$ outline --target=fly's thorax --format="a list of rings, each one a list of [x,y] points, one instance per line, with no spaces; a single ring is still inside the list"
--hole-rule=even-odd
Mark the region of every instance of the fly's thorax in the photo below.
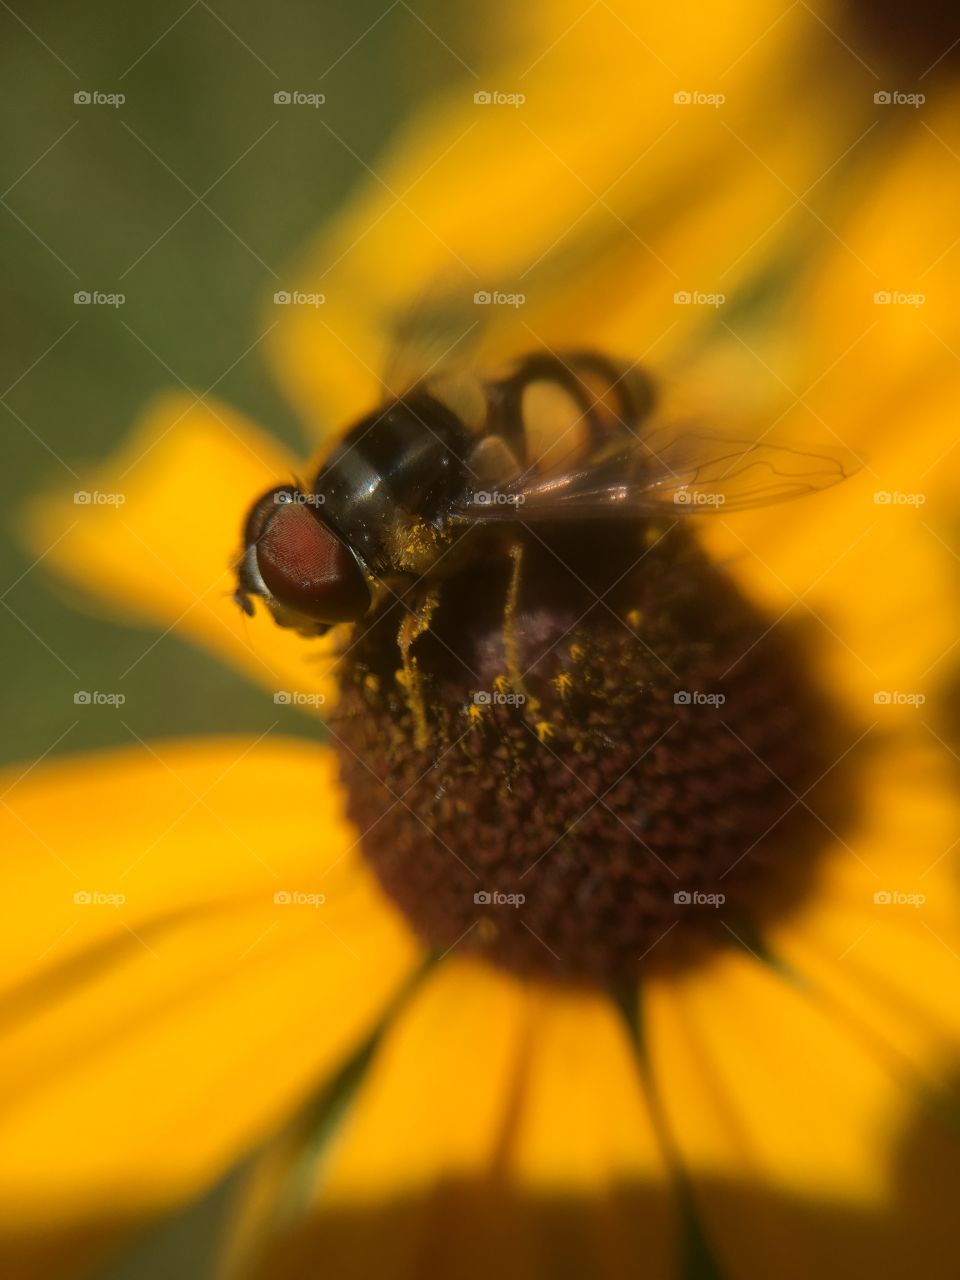
[[[364,561],[374,576],[389,578],[393,573],[425,572],[432,557],[445,549],[439,532],[448,512],[466,488],[465,463],[473,443],[470,431],[451,409],[423,391],[391,402],[356,423],[337,444],[321,465],[314,484],[314,492],[322,502],[323,516]]]

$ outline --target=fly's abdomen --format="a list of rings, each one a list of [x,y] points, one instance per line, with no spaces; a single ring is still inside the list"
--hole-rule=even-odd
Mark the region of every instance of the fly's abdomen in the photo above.
[[[654,401],[654,389],[643,372],[594,352],[570,352],[558,354],[536,353],[521,360],[509,376],[488,385],[489,413],[487,428],[507,441],[528,470],[543,473],[577,466],[592,458],[613,441],[630,436],[649,413]]]

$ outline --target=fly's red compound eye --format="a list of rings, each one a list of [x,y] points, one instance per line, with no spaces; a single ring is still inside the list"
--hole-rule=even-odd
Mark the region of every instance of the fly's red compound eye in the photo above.
[[[298,618],[324,624],[359,620],[370,606],[370,593],[362,570],[352,551],[317,514],[308,497],[288,485],[266,493],[252,508],[245,527],[246,550],[240,570],[239,601],[250,612],[248,595],[261,595],[275,612],[289,610],[296,618],[277,618],[295,626]]]

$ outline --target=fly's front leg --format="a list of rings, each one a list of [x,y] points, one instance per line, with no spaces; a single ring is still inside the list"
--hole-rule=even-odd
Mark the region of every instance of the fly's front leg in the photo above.
[[[439,602],[439,587],[428,591],[419,605],[405,613],[398,632],[398,645],[401,655],[402,665],[396,676],[398,682],[404,690],[413,720],[415,746],[419,749],[426,749],[429,739],[423,684],[416,658],[411,652],[414,642],[429,629],[430,622]]]
[[[507,669],[504,683],[516,694],[523,698],[524,713],[532,722],[542,742],[554,733],[552,726],[540,716],[541,708],[539,700],[527,690],[520,660],[517,638],[517,623],[522,577],[524,546],[521,541],[517,540],[510,544],[511,571],[506,597],[503,620],[504,649]]]

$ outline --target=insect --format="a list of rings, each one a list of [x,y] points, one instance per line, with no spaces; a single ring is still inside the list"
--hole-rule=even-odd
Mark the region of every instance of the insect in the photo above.
[[[505,545],[526,524],[708,514],[760,506],[830,487],[857,468],[845,451],[733,439],[695,425],[653,426],[655,388],[644,372],[595,352],[531,353],[498,376],[440,375],[423,379],[354,424],[326,455],[309,485],[283,484],[268,491],[253,504],[246,521],[235,598],[248,615],[260,599],[280,625],[318,636],[334,625],[363,620],[384,600],[417,586],[429,591],[496,545]]]

